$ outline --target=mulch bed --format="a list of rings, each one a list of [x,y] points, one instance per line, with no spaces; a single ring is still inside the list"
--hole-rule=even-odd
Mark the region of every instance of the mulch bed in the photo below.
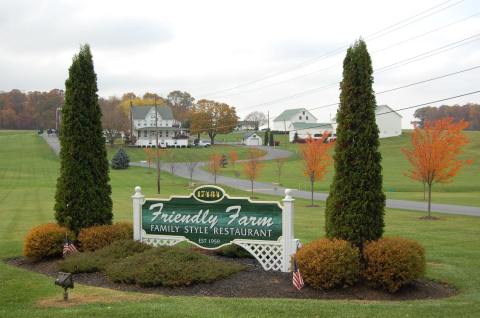
[[[117,290],[159,294],[175,296],[179,295],[198,296],[226,297],[261,298],[285,298],[308,299],[343,299],[372,301],[385,300],[402,301],[400,300],[432,299],[449,297],[455,294],[456,290],[450,286],[424,279],[417,281],[400,289],[397,293],[392,294],[370,288],[361,283],[347,288],[339,288],[327,291],[317,290],[306,286],[299,292],[292,286],[292,273],[285,273],[269,271],[264,271],[255,259],[228,259],[221,256],[222,260],[242,263],[246,265],[247,269],[228,278],[209,284],[198,284],[193,286],[172,288],[164,287],[147,288],[136,285],[132,285],[113,283],[102,272],[78,274],[73,275],[75,283],[93,286],[109,288]],[[33,262],[23,257],[17,257],[6,260],[7,264],[47,275],[54,278],[58,272],[55,259],[37,262]]]

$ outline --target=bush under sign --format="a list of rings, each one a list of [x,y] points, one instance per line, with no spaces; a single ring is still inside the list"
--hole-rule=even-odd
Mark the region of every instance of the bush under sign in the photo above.
[[[282,207],[276,202],[252,202],[247,198],[237,198],[226,195],[223,189],[215,186],[204,186],[195,189],[191,195],[186,197],[176,196],[166,199],[146,199],[142,207],[141,216],[141,222],[142,230],[148,235],[182,236],[191,242],[202,247],[212,249],[228,244],[237,239],[276,241],[282,236]]]

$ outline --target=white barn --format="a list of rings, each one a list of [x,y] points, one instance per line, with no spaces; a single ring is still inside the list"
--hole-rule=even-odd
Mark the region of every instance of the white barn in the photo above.
[[[260,136],[255,132],[249,132],[244,135],[242,142],[244,145],[251,146],[261,146],[262,144],[262,137]]]
[[[393,109],[387,105],[378,105],[375,112],[376,116],[376,121],[379,131],[379,138],[387,138],[402,135],[402,116],[397,112]]]
[[[375,110],[376,123],[379,130],[379,139],[398,136],[402,134],[402,116],[396,111],[387,105],[377,105],[376,112]],[[335,134],[336,132],[337,125],[336,118],[335,116],[333,126]]]
[[[180,122],[174,119],[171,108],[167,106],[157,106],[157,112],[155,112],[155,106],[131,106],[131,117],[133,134],[136,139],[135,145],[141,147],[154,147],[156,143],[156,134],[158,130],[159,147],[188,147],[188,130],[181,127]]]
[[[273,120],[273,129],[277,131],[284,131],[284,132],[288,131],[292,123],[307,123],[312,124],[317,122],[317,118],[310,112],[304,108],[300,108],[296,109],[291,109],[285,110]]]
[[[289,142],[293,142],[296,133],[299,139],[305,139],[309,137],[316,138],[322,138],[323,134],[327,133],[332,136],[334,128],[332,123],[302,123],[294,122],[289,127]]]

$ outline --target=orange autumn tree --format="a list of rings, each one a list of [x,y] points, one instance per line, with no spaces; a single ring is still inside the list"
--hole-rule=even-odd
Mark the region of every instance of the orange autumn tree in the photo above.
[[[304,161],[304,175],[309,179],[311,187],[311,206],[314,206],[313,199],[315,181],[323,179],[332,161],[330,150],[332,148],[333,142],[328,142],[328,134],[325,133],[321,138],[315,139],[310,136],[306,139],[306,143],[301,145],[301,154]]]
[[[236,160],[237,162],[238,160],[238,153],[236,151],[232,150],[229,154],[230,158],[230,162],[231,162],[233,167],[235,167]]]
[[[216,184],[217,175],[220,170],[221,167],[222,157],[220,154],[214,153],[210,158],[209,162],[207,167],[209,172],[213,175],[214,179],[214,184]]]
[[[247,154],[247,160],[243,165],[243,169],[244,173],[251,182],[251,194],[253,197],[253,188],[254,182],[259,175],[263,166],[259,159],[262,153],[259,150],[255,149],[250,149]]]
[[[411,140],[412,144],[412,148],[402,148],[402,151],[411,165],[411,169],[404,174],[414,180],[419,181],[427,185],[428,189],[428,214],[427,218],[431,218],[431,192],[433,183],[446,183],[451,182],[463,166],[472,162],[468,160],[459,159],[459,155],[462,154],[462,149],[469,141],[462,131],[469,126],[469,122],[461,121],[454,123],[452,118],[448,117],[440,120],[426,122],[423,129],[416,126],[412,134]]]
[[[146,156],[146,160],[148,164],[148,168],[151,168],[151,163],[152,161],[155,157],[155,153],[152,148],[144,148],[145,156]]]

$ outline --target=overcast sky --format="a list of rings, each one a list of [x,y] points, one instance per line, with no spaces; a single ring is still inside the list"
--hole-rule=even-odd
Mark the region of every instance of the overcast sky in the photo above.
[[[141,95],[148,91],[165,96],[172,90],[186,90],[198,99],[207,98],[226,102],[235,107],[242,118],[253,110],[269,111],[272,118],[286,108],[311,108],[338,102],[338,85],[312,90],[341,80],[343,49],[361,36],[366,40],[376,72],[374,88],[377,92],[480,65],[480,0],[368,1],[244,1],[41,1],[1,0],[0,7],[0,91],[6,91],[17,88],[23,91],[63,89],[71,59],[82,43],[89,43],[94,57],[100,96],[106,97],[131,91]],[[480,89],[480,68],[462,74],[378,95],[376,104],[386,104],[396,109]],[[405,65],[397,64],[390,70],[386,67],[444,46],[449,50]],[[322,123],[335,116],[336,106],[313,111]],[[452,103],[480,102],[480,94],[445,102]],[[403,111],[403,126],[408,128],[413,111]],[[472,42],[458,42],[465,45],[451,49],[447,45],[470,37]],[[339,53],[325,57],[332,50]]]

